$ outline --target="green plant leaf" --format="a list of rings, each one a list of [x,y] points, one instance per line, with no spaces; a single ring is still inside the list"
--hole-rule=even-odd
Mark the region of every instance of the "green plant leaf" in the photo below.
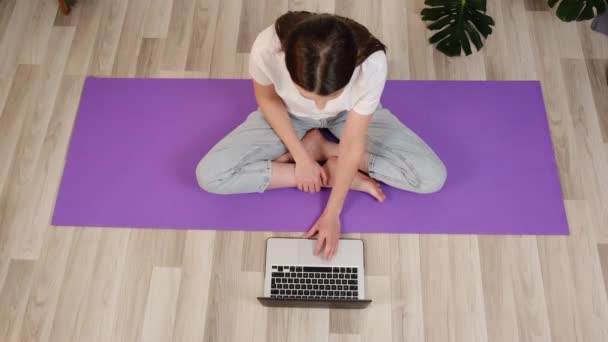
[[[548,0],[548,4],[552,8],[559,3],[556,12],[557,17],[565,22],[578,21],[582,21],[592,19],[597,15],[599,15],[605,12],[608,5],[608,0]]]
[[[460,56],[463,51],[466,56],[472,54],[471,41],[477,50],[481,49],[484,43],[481,37],[486,38],[492,33],[492,28],[495,24],[494,20],[486,14],[486,0],[425,0],[426,7],[421,11],[422,21],[432,22],[426,26],[428,29],[439,32],[434,33],[429,39],[430,44],[436,44],[436,48],[440,51],[449,56]]]
[[[465,22],[465,30],[467,33],[469,37],[475,46],[477,50],[480,50],[483,46],[483,42],[478,32],[472,25],[470,22]]]

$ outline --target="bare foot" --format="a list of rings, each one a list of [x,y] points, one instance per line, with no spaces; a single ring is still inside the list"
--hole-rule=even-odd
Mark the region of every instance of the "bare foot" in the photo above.
[[[364,192],[369,194],[375,198],[380,202],[384,201],[386,197],[379,183],[375,180],[362,172],[358,171],[355,175],[351,185],[351,189],[354,190]],[[323,166],[328,176],[328,182],[327,187],[332,187],[334,183],[335,173],[337,165],[337,157],[330,157],[327,161]]]
[[[337,144],[336,144],[325,139],[322,134],[318,129],[314,129],[307,132],[304,136],[302,140],[303,147],[312,158],[317,161],[324,161],[329,158],[337,155]],[[288,152],[274,160],[278,162],[294,162],[293,158],[289,152]]]

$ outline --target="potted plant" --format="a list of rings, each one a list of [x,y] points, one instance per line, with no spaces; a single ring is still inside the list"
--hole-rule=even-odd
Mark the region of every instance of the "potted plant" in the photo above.
[[[438,30],[429,40],[431,44],[437,44],[436,49],[449,56],[459,56],[463,52],[467,55],[472,54],[471,42],[478,51],[483,47],[484,41],[492,32],[492,28],[495,24],[494,20],[490,16],[486,14],[486,0],[425,0],[426,7],[421,11],[422,21],[432,21],[427,27],[431,30]]]
[[[608,14],[606,10],[608,6],[608,0],[548,0],[549,6],[552,8],[559,3],[557,7],[556,14],[561,20],[566,22],[577,21],[581,21],[593,19],[592,28],[596,31],[608,34]]]

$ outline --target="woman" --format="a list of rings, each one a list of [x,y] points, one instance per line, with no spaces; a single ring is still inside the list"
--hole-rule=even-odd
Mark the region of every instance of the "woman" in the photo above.
[[[318,233],[315,256],[322,252],[328,260],[336,253],[340,230],[340,214],[349,189],[368,193],[381,203],[386,198],[377,180],[399,189],[419,193],[437,192],[443,185],[446,177],[445,167],[433,151],[415,134],[379,103],[387,76],[387,62],[384,45],[363,26],[349,19],[334,15],[303,12],[290,12],[278,18],[275,23],[259,34],[252,47],[249,66],[259,109],[249,115],[243,123],[219,142],[198,164],[196,174],[200,186],[208,192],[223,194],[262,192],[269,189],[293,187],[305,192],[318,192],[323,186],[332,188],[330,196],[323,212],[306,235],[307,239]],[[325,140],[318,128],[326,128],[340,140],[339,144]]]

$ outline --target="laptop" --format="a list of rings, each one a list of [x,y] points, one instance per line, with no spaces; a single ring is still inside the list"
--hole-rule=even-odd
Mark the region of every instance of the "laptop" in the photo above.
[[[270,306],[343,308],[365,308],[371,301],[365,295],[364,258],[363,240],[354,239],[340,239],[338,250],[330,262],[314,254],[316,240],[312,239],[290,238],[268,238],[266,246],[266,259],[264,289],[264,295],[257,298],[263,305]]]

